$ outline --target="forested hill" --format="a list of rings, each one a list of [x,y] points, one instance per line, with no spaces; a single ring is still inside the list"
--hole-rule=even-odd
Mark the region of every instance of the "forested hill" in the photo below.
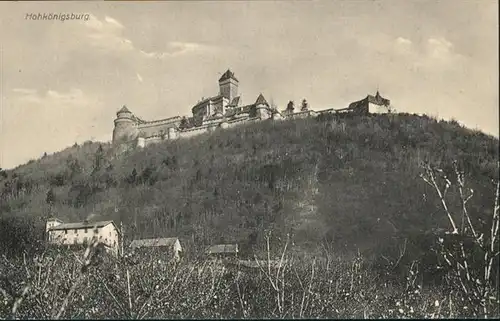
[[[40,237],[45,219],[53,215],[65,221],[80,221],[92,215],[91,219],[111,219],[124,224],[127,238],[165,236],[178,236],[185,246],[229,242],[244,244],[259,244],[270,229],[277,240],[288,233],[297,246],[311,251],[326,248],[338,251],[385,251],[401,243],[403,239],[411,241],[437,227],[447,227],[447,221],[435,192],[419,176],[422,163],[427,161],[450,172],[453,159],[465,170],[468,184],[475,191],[469,209],[473,218],[489,217],[493,207],[494,190],[492,180],[497,177],[498,139],[460,126],[455,122],[440,121],[424,116],[399,114],[395,115],[324,117],[280,122],[264,121],[189,139],[173,141],[120,153],[109,144],[87,143],[69,148],[2,173],[0,180],[2,241],[6,248],[13,242],[18,246]],[[459,210],[458,191],[451,189],[448,196],[453,210]],[[412,241],[418,249],[418,241]]]

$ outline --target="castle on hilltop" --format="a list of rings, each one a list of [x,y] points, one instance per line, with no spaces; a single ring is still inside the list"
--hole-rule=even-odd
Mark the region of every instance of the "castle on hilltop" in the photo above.
[[[300,109],[296,112],[293,101],[289,102],[285,110],[279,111],[275,106],[270,106],[262,94],[257,97],[254,103],[244,105],[238,91],[239,82],[232,71],[228,70],[219,78],[219,93],[215,96],[203,99],[192,107],[192,116],[186,117],[177,116],[159,120],[147,121],[141,119],[135,115],[125,106],[120,109],[114,122],[113,139],[113,144],[132,143],[140,148],[149,144],[165,140],[188,137],[234,126],[244,123],[270,119],[276,120],[300,118],[314,116],[324,113],[354,113],[358,114],[377,113],[391,113],[390,101],[380,96],[378,90],[375,96],[369,95],[362,100],[351,103],[347,108],[339,109],[329,109],[318,111],[311,110],[305,98],[301,104]]]

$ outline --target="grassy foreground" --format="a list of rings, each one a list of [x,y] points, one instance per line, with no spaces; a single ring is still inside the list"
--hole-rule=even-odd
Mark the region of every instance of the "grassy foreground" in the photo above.
[[[406,280],[390,282],[373,273],[371,266],[359,256],[350,259],[330,258],[300,258],[289,254],[284,250],[278,266],[270,267],[264,263],[261,268],[245,269],[237,265],[197,259],[183,260],[177,264],[146,255],[139,258],[140,264],[134,264],[130,258],[114,258],[92,252],[76,254],[61,250],[51,250],[38,257],[20,259],[16,261],[1,259],[0,266],[2,277],[1,286],[0,317],[5,318],[160,318],[427,318],[482,317],[482,309],[472,306],[462,294],[445,286],[422,286],[418,279],[418,264],[414,264],[407,274]],[[498,301],[490,301],[488,305],[489,315],[498,315]]]

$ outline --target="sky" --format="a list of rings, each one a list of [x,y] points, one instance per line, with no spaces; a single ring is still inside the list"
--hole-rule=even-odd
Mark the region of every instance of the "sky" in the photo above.
[[[243,103],[253,103],[260,93],[283,110],[290,99],[298,103],[305,97],[312,109],[342,108],[379,90],[382,96],[389,99],[397,111],[430,115],[445,119],[455,119],[467,126],[498,137],[499,123],[498,2],[493,0],[384,0],[379,1],[357,0],[305,1],[199,1],[141,2],[0,2],[0,168],[10,168],[87,140],[111,141],[115,113],[124,105],[142,119],[149,120],[190,114],[192,106],[202,98],[218,94],[218,78],[230,67],[238,79]],[[26,15],[40,13],[84,15],[78,20],[33,20]]]

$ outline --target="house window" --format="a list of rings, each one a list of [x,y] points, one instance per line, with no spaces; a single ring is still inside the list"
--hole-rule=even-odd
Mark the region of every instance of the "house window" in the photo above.
[[[64,230],[64,233],[67,234],[68,232],[68,230]]]
[[[88,233],[88,229],[86,228],[85,227],[84,233]]]
[[[77,229],[74,229],[74,233],[76,234],[77,233]]]
[[[99,232],[99,228],[95,228],[94,233],[98,234]]]

